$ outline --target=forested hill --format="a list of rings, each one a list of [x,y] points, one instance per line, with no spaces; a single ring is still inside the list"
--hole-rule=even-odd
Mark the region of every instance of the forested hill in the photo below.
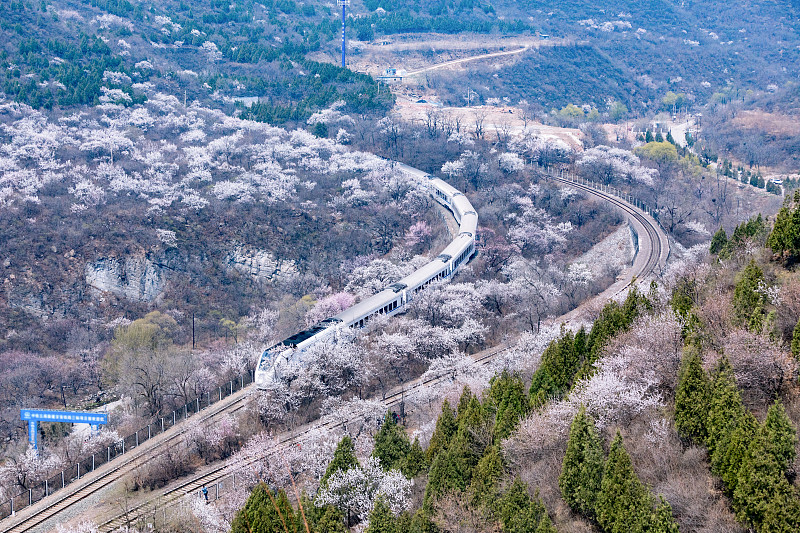
[[[775,2],[767,0],[737,1],[658,0],[649,2],[598,0],[579,0],[567,3],[556,0],[499,0],[496,4],[497,12],[509,17],[528,15],[542,31],[554,37],[572,36],[586,41],[608,55],[617,65],[629,70],[631,76],[666,93],[667,89],[692,93],[702,104],[716,93],[723,93],[733,88],[764,90],[770,84],[781,86],[790,81],[797,81],[797,69],[791,66],[800,63],[800,51],[796,45],[800,30],[800,8],[797,2]]]
[[[230,112],[240,99],[258,99],[268,104],[254,116],[273,123],[302,122],[314,112],[342,99],[348,112],[384,114],[393,101],[391,94],[371,78],[337,66],[308,60],[306,54],[320,49],[320,41],[330,42],[338,29],[330,9],[285,2],[259,4],[251,1],[234,4],[219,1],[130,3],[126,0],[59,0],[36,3],[22,0],[0,3],[0,91],[18,101],[40,109],[64,108],[107,103],[130,105],[143,101],[144,83],[188,100],[227,107]]]
[[[288,0],[230,2],[218,0],[143,2],[120,0],[13,0],[0,4],[0,91],[36,108],[135,102],[143,96],[134,87],[139,83],[151,83],[178,96],[233,107],[239,98],[259,98],[262,105],[251,116],[274,123],[297,123],[337,100],[345,100],[349,112],[384,114],[394,101],[390,93],[370,78],[336,66],[340,29],[339,12],[332,5],[316,0],[300,3]],[[590,79],[598,77],[595,69],[605,71],[596,99],[623,101],[634,114],[657,107],[666,91],[687,94],[686,103],[722,102],[743,90],[767,91],[796,82],[800,51],[794,44],[800,32],[797,3],[696,1],[616,2],[582,0],[566,4],[554,0],[397,2],[393,0],[357,0],[350,6],[350,40],[370,43],[388,35],[437,33],[457,34],[538,35],[569,38],[582,43],[586,53],[560,54],[546,51],[521,66],[535,87],[531,94],[513,90],[507,96],[541,100],[546,107],[564,104],[548,97],[564,93],[577,104],[590,102],[590,91],[559,86],[560,73],[546,68],[551,63],[567,64]],[[123,77],[104,78],[105,71],[125,73]],[[491,86],[491,73],[486,74],[486,86]],[[323,66],[309,57],[331,63]]]

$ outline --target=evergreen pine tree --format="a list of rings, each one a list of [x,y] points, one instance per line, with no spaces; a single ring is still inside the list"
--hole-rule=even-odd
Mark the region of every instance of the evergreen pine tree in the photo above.
[[[756,264],[752,258],[745,269],[737,275],[737,279],[734,291],[733,305],[734,311],[734,319],[739,325],[746,326],[748,325],[756,309],[762,309],[766,303],[765,296],[760,290],[760,286],[765,280],[763,272]]]
[[[582,326],[575,335],[573,344],[575,352],[578,358],[584,360],[588,357],[588,336],[585,328],[586,327]]]
[[[438,529],[431,519],[427,511],[423,508],[416,511],[412,517],[410,526],[409,533],[438,533]]]
[[[532,380],[530,391],[530,403],[532,408],[535,409],[544,405],[548,399],[558,396],[560,391],[555,381],[545,366],[540,366],[534,374]]]
[[[760,533],[787,533],[800,531],[800,495],[797,494],[797,490],[780,491],[768,501],[760,528]]]
[[[776,216],[775,224],[767,239],[767,246],[776,254],[782,254],[791,250],[792,244],[792,232],[794,228],[792,226],[792,212],[786,204],[779,210]]]
[[[559,478],[559,484],[564,500],[576,511],[590,518],[595,518],[596,499],[600,490],[604,466],[604,456],[600,439],[593,422],[590,417],[586,415],[583,405],[572,422],[566,453],[562,465],[562,472]]]
[[[499,500],[497,504],[498,513],[503,533],[529,533],[537,530],[547,513],[537,494],[534,500],[530,498],[527,487],[518,477],[514,481]]]
[[[503,439],[507,438],[516,427],[520,419],[530,411],[530,405],[522,379],[517,375],[504,370],[502,374],[494,376],[490,382],[489,396],[496,410],[494,432],[494,442],[498,443]]]
[[[462,391],[456,410],[456,417],[457,425],[461,425],[466,412],[467,412],[470,403],[474,398],[473,394],[469,387],[465,385]]]
[[[504,471],[503,459],[498,445],[494,445],[489,447],[484,455],[480,460],[474,470],[469,487],[470,501],[472,505],[477,507],[493,503],[497,500],[498,484],[503,479]]]
[[[304,503],[304,508],[307,516],[313,523],[313,527],[312,531],[330,533],[348,533],[348,529],[344,523],[345,518],[343,513],[333,505],[329,505],[319,508],[309,501],[308,503]],[[304,528],[298,527],[298,531],[304,531]],[[308,516],[313,512],[313,517]]]
[[[716,232],[712,238],[710,245],[710,254],[721,254],[723,250],[727,247],[728,243],[727,235],[724,229],[722,227]]]
[[[611,445],[606,463],[601,485],[601,490],[597,497],[596,512],[598,522],[607,533],[635,533],[642,532],[651,512],[651,507],[649,494],[634,472],[631,460],[623,446],[621,436],[618,432]]]
[[[548,514],[544,513],[541,518],[537,527],[534,533],[557,533],[557,530],[553,524]]]
[[[675,400],[675,418],[676,428],[682,436],[703,442],[707,435],[706,420],[708,409],[710,393],[709,380],[702,366],[700,357],[696,349],[689,347],[685,352],[680,371]]]
[[[408,453],[406,455],[400,469],[404,476],[410,479],[415,477],[426,468],[426,458],[425,453],[422,449],[418,438],[415,438]]]
[[[374,438],[374,447],[372,455],[380,459],[381,465],[384,470],[401,469],[405,461],[406,457],[411,450],[411,444],[409,439],[403,428],[396,423],[391,413],[387,413],[384,419],[384,422]]]
[[[364,533],[405,533],[397,530],[397,520],[386,502],[384,497],[380,496],[375,503],[373,508],[369,516],[369,524]]]
[[[441,412],[437,420],[436,426],[428,447],[426,451],[426,458],[429,465],[433,460],[441,451],[446,450],[457,429],[457,424],[455,414],[448,401],[445,399],[442,405]]]
[[[532,399],[539,396],[542,386],[555,389],[555,395],[560,395],[568,390],[580,366],[581,361],[575,351],[574,336],[571,331],[562,326],[561,334],[559,338],[551,342],[542,354],[540,366],[534,376],[530,392]],[[541,373],[543,377],[537,377]]]
[[[734,379],[733,370],[727,357],[723,356],[720,360],[715,370],[711,388],[710,400],[708,404],[708,414],[706,422],[706,444],[712,456],[718,442],[731,430],[733,425],[744,415],[744,407]]]
[[[455,434],[446,450],[438,453],[432,462],[425,494],[425,506],[428,510],[434,499],[451,491],[464,491],[470,483],[474,469],[483,455],[486,440],[477,438],[484,428],[485,419],[483,406],[466,386],[460,400],[456,420],[458,426]]]
[[[359,465],[355,452],[353,441],[349,436],[344,436],[338,445],[334,453],[334,457],[329,464],[323,477],[320,483],[323,487],[330,477],[339,470],[346,471]]]
[[[777,399],[770,408],[764,423],[763,429],[769,446],[769,450],[775,458],[783,472],[787,472],[795,459],[795,449],[797,442],[796,431],[791,421],[788,417],[783,406]]]
[[[283,532],[291,528],[294,520],[293,511],[285,492],[281,491],[275,495],[266,494],[270,489],[263,483],[254,487],[244,507],[237,512],[231,526],[232,533],[264,533]]]
[[[800,319],[799,319],[794,329],[791,344],[791,351],[795,358],[800,359]]]
[[[650,522],[644,529],[649,533],[679,533],[678,523],[676,523],[672,513],[672,509],[669,503],[665,501],[662,496],[659,504],[654,513]]]
[[[739,471],[746,455],[749,444],[758,431],[758,425],[753,415],[745,411],[730,422],[728,429],[717,442],[711,457],[712,472],[719,476],[722,480],[727,494],[733,494],[737,485]]]
[[[737,518],[753,527],[758,528],[765,520],[770,501],[777,498],[785,498],[791,495],[792,489],[785,477],[781,466],[771,452],[768,440],[764,431],[759,431],[751,441],[739,472],[737,485],[733,495],[733,505]]]

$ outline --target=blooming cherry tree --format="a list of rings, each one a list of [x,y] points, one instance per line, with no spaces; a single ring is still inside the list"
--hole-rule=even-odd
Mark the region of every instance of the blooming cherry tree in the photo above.
[[[316,505],[320,507],[331,504],[349,513],[353,513],[362,521],[366,520],[376,501],[379,497],[383,497],[393,513],[398,514],[409,508],[410,500],[410,494],[413,481],[407,479],[397,470],[384,471],[380,465],[379,459],[371,456],[362,467],[355,467],[345,471],[338,471],[329,478],[326,485],[320,490],[314,501]]]

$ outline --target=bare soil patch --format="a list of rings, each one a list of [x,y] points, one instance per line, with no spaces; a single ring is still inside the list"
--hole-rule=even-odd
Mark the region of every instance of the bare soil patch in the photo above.
[[[800,121],[797,117],[758,110],[747,110],[739,113],[732,121],[735,126],[750,130],[760,130],[774,136],[785,137],[800,135]]]

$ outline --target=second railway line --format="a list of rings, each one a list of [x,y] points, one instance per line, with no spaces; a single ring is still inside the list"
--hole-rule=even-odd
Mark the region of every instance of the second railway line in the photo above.
[[[615,206],[625,214],[638,236],[639,249],[627,276],[595,298],[610,299],[636,281],[656,272],[664,266],[669,252],[669,244],[665,233],[652,218],[630,203],[594,185],[555,175],[547,175],[548,179],[581,190]],[[52,502],[42,502],[43,506],[39,511],[26,517],[22,516],[2,532],[29,531],[33,528],[40,527],[63,511],[73,507],[93,494],[121,479],[140,464],[157,456],[164,447],[182,437],[183,430],[178,426],[163,434],[163,439],[154,439],[138,453],[133,453],[124,461],[106,465],[108,470],[100,469],[82,483]],[[109,531],[123,523],[133,514],[143,511],[155,499],[161,499],[164,505],[174,504],[187,494],[193,493],[204,485],[212,485],[232,474],[231,467],[225,463],[209,467],[165,490],[154,491],[151,498],[119,515],[110,517],[102,522],[101,530]],[[412,395],[423,387],[446,379],[447,375],[424,379],[418,378],[398,386],[382,398],[386,408],[399,404],[403,398]],[[308,424],[292,432],[284,433],[278,437],[280,443],[278,451],[303,440],[310,432],[321,429],[335,429],[347,421],[329,421]],[[248,393],[243,389],[202,415],[201,422],[209,424],[223,414],[234,412],[242,408]],[[502,345],[478,353],[473,356],[477,363],[488,364],[510,347]],[[565,322],[576,319],[577,315],[574,311],[555,320]],[[263,456],[253,460],[262,460]]]

